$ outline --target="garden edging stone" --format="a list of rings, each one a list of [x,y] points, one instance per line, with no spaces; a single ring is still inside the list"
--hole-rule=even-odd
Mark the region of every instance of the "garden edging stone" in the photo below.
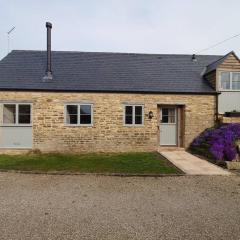
[[[0,172],[18,173],[23,174],[33,174],[52,175],[80,175],[99,176],[107,176],[126,177],[171,177],[186,176],[186,174],[145,174],[140,174],[122,173],[86,173],[76,172],[58,171],[50,171],[46,172],[42,171],[28,171],[16,170],[12,170],[0,169]]]

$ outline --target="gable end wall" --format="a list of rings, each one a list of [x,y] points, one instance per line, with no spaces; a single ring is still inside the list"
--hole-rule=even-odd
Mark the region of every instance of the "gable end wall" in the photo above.
[[[217,90],[219,90],[220,73],[223,71],[225,71],[240,72],[240,63],[238,59],[233,55],[235,54],[232,54],[226,59],[225,60],[222,64],[220,64],[216,70],[216,76]]]

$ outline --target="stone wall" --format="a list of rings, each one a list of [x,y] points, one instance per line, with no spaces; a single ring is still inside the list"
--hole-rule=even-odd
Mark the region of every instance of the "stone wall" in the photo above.
[[[214,125],[215,109],[215,96],[207,95],[141,94],[89,93],[26,92],[25,92],[4,92],[0,92],[0,101],[33,102],[33,143],[34,149],[38,149],[44,151],[99,152],[139,151],[153,151],[157,149],[159,145],[158,128],[158,105],[161,103],[181,103],[185,105],[184,116],[185,127],[184,140],[185,138],[184,146],[187,147],[194,137],[195,137],[205,129]],[[83,127],[85,126],[66,126],[64,123],[64,104],[73,102],[78,103],[93,103],[93,126]],[[144,104],[144,126],[132,127],[123,126],[123,109],[124,103],[133,103]],[[147,115],[149,111],[153,111],[154,117],[150,120]]]
[[[229,117],[221,116],[220,114],[219,119],[221,123],[240,123],[240,117]]]

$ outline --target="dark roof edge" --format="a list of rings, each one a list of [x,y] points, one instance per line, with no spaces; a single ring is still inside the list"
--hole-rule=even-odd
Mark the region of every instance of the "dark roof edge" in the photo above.
[[[72,54],[81,53],[85,53],[104,54],[108,54],[127,55],[152,55],[154,56],[163,55],[170,56],[168,55],[175,56],[187,56],[191,57],[192,55],[193,54],[181,53],[157,53],[139,52],[124,52],[104,51],[84,51],[66,50],[52,50],[53,53],[70,53],[68,54],[74,53]],[[47,51],[45,50],[28,50],[14,49],[9,53],[14,52],[40,52],[44,53]],[[226,55],[210,54],[199,54],[196,56],[210,56],[223,57]]]
[[[120,94],[124,93],[129,94],[155,94],[153,95],[160,94],[166,94],[185,95],[215,95],[219,94],[215,91],[211,92],[166,92],[168,91],[163,92],[157,91],[159,92],[143,91],[125,91],[121,90],[117,91],[109,90],[70,90],[55,90],[33,89],[18,89],[0,88],[0,91],[6,91],[11,92],[9,91],[28,92],[61,92],[81,93],[111,93]]]
[[[231,54],[233,54],[239,61],[239,59],[235,53],[234,51],[230,51],[230,52],[223,56],[219,59],[211,63],[206,66],[207,67],[222,60],[226,58]]]
[[[231,54],[232,53],[236,58],[240,63],[240,60],[236,53],[233,51],[232,51],[228,54]]]

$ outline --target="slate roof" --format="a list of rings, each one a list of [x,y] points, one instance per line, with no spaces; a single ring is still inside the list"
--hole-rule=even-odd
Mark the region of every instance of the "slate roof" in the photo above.
[[[76,52],[52,51],[52,60],[53,80],[50,82],[43,82],[43,78],[46,68],[46,51],[34,51],[14,50],[3,59],[0,63],[0,89],[13,90],[35,90],[58,91],[85,91],[108,92],[136,92],[169,93],[213,93],[215,92],[206,81],[203,76],[204,69],[210,64],[222,58],[222,56],[210,55],[197,55],[197,62],[193,62],[190,55],[156,54],[109,53],[93,52]]]

